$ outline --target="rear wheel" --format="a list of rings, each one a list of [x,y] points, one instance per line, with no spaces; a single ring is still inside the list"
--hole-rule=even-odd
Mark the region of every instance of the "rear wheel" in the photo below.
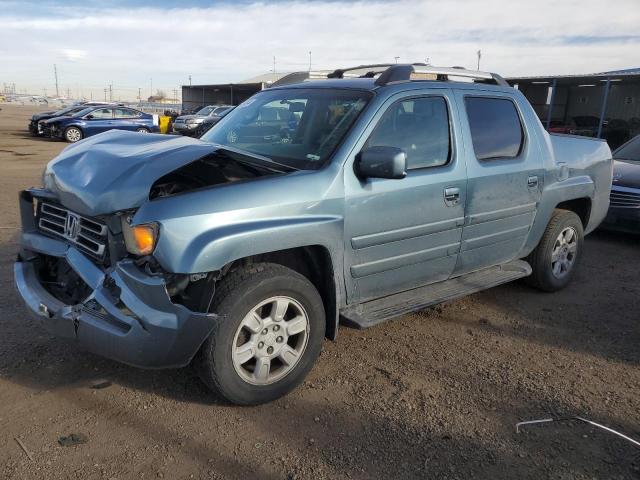
[[[142,133],[150,133],[150,130],[144,127],[140,127],[136,129],[137,132]]]
[[[203,381],[213,390],[229,401],[244,405],[265,403],[281,397],[301,383],[311,369],[320,352],[325,330],[325,313],[320,295],[308,279],[294,271],[280,265],[264,263],[241,268],[227,275],[218,285],[211,311],[219,315],[216,327],[201,349],[194,363]]]
[[[70,143],[74,143],[82,139],[83,137],[83,132],[77,127],[68,127],[64,132],[64,137],[66,141]]]
[[[529,284],[541,290],[551,292],[562,289],[570,282],[582,252],[584,236],[582,222],[575,212],[557,209],[554,213],[540,242],[536,248],[527,258],[532,268],[532,275],[526,279]]]

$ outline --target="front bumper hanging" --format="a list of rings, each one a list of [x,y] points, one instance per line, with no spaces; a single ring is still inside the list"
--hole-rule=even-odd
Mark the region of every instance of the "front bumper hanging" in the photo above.
[[[114,266],[104,270],[75,248],[60,240],[48,237],[27,228],[21,236],[21,252],[14,266],[15,283],[18,291],[32,314],[54,335],[75,339],[79,345],[97,354],[131,365],[148,368],[164,368],[184,366],[188,364],[212,330],[217,317],[213,314],[193,312],[184,306],[171,302],[163,276],[145,274],[131,259],[120,260]],[[36,267],[39,255],[57,257],[66,262],[71,268],[88,286],[91,293],[79,304],[69,305],[52,295],[41,283]],[[23,211],[23,220],[28,213]]]

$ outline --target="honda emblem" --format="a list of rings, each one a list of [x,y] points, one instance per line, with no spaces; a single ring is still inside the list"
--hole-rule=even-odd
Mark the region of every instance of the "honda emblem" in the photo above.
[[[72,241],[76,240],[79,232],[80,224],[80,218],[76,215],[70,212],[69,211],[65,224],[65,228],[64,233],[65,237]]]

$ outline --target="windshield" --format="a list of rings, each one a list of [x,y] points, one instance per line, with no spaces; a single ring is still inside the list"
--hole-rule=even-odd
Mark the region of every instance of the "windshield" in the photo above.
[[[214,115],[219,116],[223,114],[225,112],[232,107],[228,107],[224,106],[226,107],[216,107],[213,112]]]
[[[57,116],[62,116],[69,113],[78,107],[76,106],[69,106],[55,112],[54,115]]]
[[[206,116],[210,114],[214,109],[214,107],[210,106],[203,108],[196,113],[198,115],[202,115]]]
[[[218,123],[216,127],[203,135],[203,141],[232,147],[267,157],[279,163],[298,169],[318,169],[329,159],[371,97],[369,92],[350,90],[322,89],[281,89],[259,93],[235,108]]]
[[[89,113],[95,109],[97,107],[88,107],[83,109],[82,109],[72,114],[71,116],[76,117],[81,117]]]
[[[640,161],[640,135],[634,139],[621,147],[614,153],[614,158],[617,160],[623,160]]]

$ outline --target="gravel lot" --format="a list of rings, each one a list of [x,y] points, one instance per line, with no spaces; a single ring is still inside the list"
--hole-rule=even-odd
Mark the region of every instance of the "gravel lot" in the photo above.
[[[12,269],[18,232],[17,191],[39,183],[42,167],[66,145],[60,142],[31,138],[26,131],[27,119],[37,109],[0,104],[0,432],[0,477],[21,479],[232,478],[289,479],[360,478],[617,479],[640,478],[640,449],[587,425],[572,423],[533,426],[516,435],[514,425],[519,420],[559,415],[582,415],[640,439],[640,251],[637,237],[598,231],[587,238],[582,265],[572,286],[557,294],[542,294],[516,282],[365,330],[341,329],[337,343],[326,341],[321,358],[304,385],[284,399],[261,407],[241,408],[222,404],[212,397],[191,370],[143,371],[118,364],[79,350],[76,346],[53,338],[27,316],[13,289]],[[87,435],[88,443],[70,447],[59,446],[58,438],[73,433]],[[102,379],[111,383],[104,389],[91,388]],[[32,459],[21,449],[16,438],[27,448]]]

